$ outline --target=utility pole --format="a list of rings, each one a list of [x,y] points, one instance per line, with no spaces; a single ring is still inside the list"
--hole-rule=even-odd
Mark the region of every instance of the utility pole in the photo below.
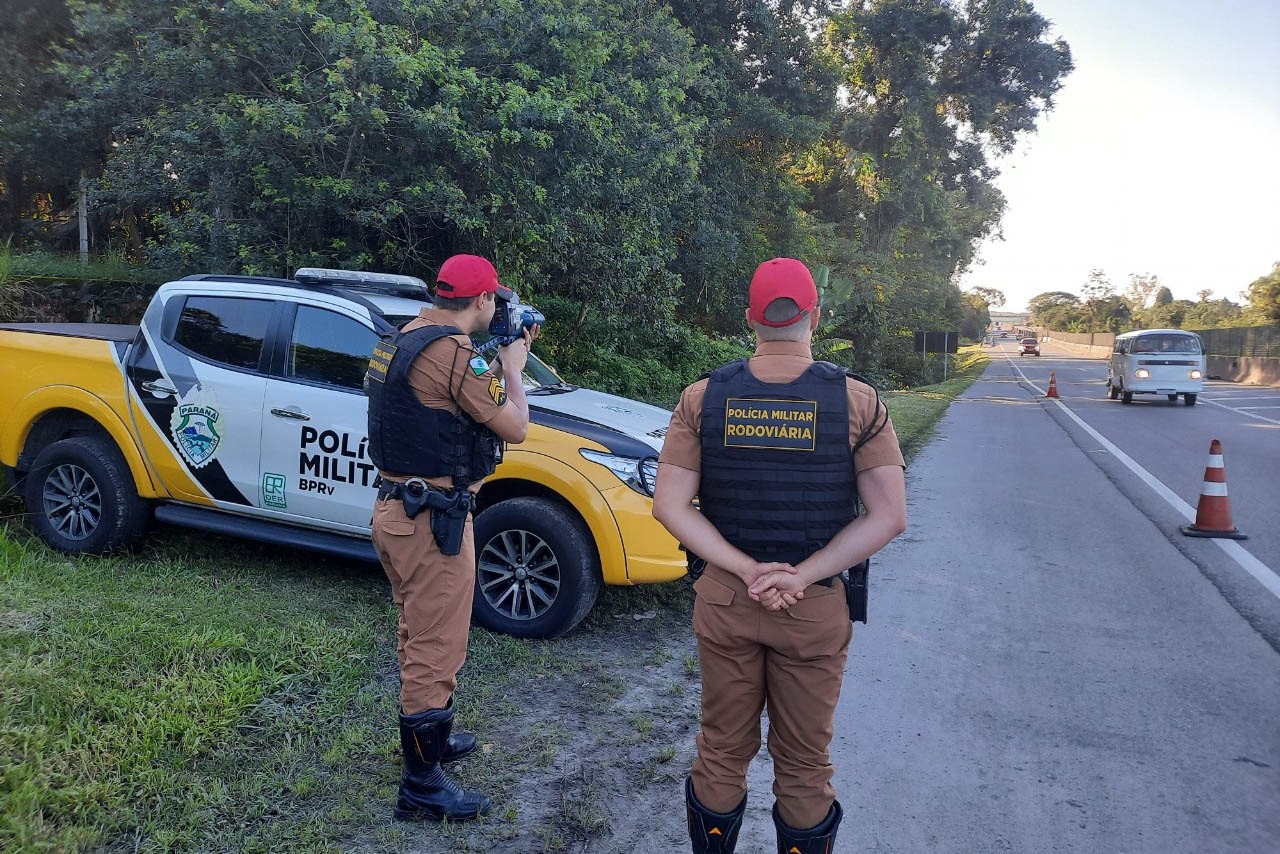
[[[88,264],[89,238],[87,216],[87,189],[84,171],[81,169],[78,209],[79,233],[79,243],[80,263]]]

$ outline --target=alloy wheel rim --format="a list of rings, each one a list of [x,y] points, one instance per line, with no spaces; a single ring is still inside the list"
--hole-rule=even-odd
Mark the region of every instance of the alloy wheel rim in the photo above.
[[[51,471],[45,482],[42,495],[45,514],[55,531],[61,536],[74,541],[84,540],[94,533],[101,522],[103,503],[101,491],[91,475],[82,467],[69,463],[58,466]]]
[[[547,542],[531,532],[514,529],[500,532],[489,540],[481,549],[477,570],[479,587],[486,602],[496,611],[506,617],[520,621],[530,621],[545,614],[556,601],[562,581],[558,559]]]

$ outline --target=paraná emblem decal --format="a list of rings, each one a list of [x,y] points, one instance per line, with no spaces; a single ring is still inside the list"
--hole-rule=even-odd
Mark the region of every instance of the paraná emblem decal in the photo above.
[[[224,427],[220,410],[215,406],[211,396],[203,393],[198,387],[176,406],[170,419],[171,434],[178,450],[193,469],[203,468],[212,461],[221,442]]]

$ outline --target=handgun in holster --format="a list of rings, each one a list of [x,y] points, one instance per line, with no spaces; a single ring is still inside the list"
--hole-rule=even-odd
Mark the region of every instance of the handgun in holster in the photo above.
[[[867,623],[868,591],[868,581],[870,558],[844,572],[840,576],[844,583],[848,608],[851,621]]]
[[[705,570],[707,565],[707,561],[686,548],[681,543],[680,550],[686,552],[687,566],[687,575],[691,582],[695,582],[701,577]]]
[[[425,509],[431,509],[430,524],[433,536],[442,554],[452,556],[460,553],[466,522],[474,502],[474,494],[465,489],[443,490],[428,486],[419,479],[415,478],[403,484],[400,490],[400,496],[406,517],[412,520]]]

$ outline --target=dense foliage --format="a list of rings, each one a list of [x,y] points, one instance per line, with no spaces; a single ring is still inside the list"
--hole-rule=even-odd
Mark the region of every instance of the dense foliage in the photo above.
[[[91,193],[93,243],[162,269],[284,273],[305,264],[405,271],[429,277],[445,256],[462,250],[487,254],[522,295],[552,305],[566,355],[643,383],[662,367],[682,382],[690,371],[738,349],[707,337],[741,335],[747,281],[756,263],[775,255],[799,256],[816,270],[826,295],[823,354],[894,384],[921,379],[909,345],[912,330],[972,328],[991,303],[954,286],[982,239],[996,233],[1004,201],[994,186],[997,160],[1033,129],[1072,67],[1069,52],[1027,0],[869,0],[840,4],[814,0],[235,0],[215,5],[197,0],[10,0],[19,35],[0,42],[0,235],[15,235],[21,246],[73,247],[72,207],[82,180]],[[643,350],[644,343],[672,340],[701,352],[691,360]],[[641,345],[636,354],[619,336],[624,328]]]
[[[1169,288],[1160,284],[1158,277],[1150,274],[1133,274],[1125,291],[1120,295],[1101,270],[1092,271],[1082,289],[1083,298],[1071,293],[1059,291],[1040,293],[1027,302],[1034,324],[1053,330],[1072,332],[1123,332],[1133,329],[1154,328],[1205,329],[1260,325],[1280,321],[1280,261],[1269,274],[1254,281],[1246,292],[1248,305],[1244,306],[1227,298],[1213,299],[1211,289],[1198,292],[1196,301],[1175,299]]]
[[[1280,323],[1280,262],[1276,262],[1269,273],[1260,277],[1249,285],[1248,296],[1253,312],[1268,321]]]

